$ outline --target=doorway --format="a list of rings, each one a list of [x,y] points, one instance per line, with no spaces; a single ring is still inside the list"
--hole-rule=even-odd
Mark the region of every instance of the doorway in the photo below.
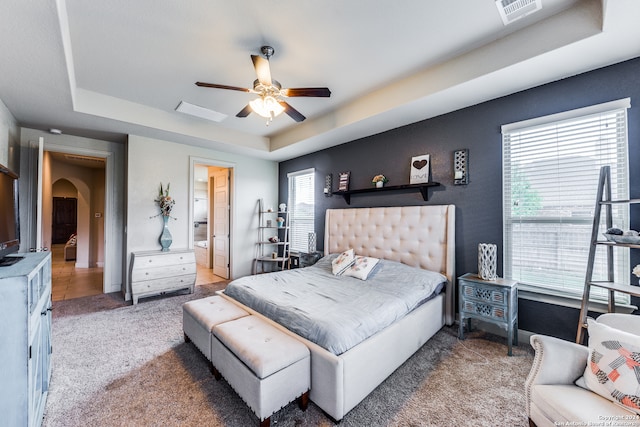
[[[192,237],[198,271],[197,284],[210,283],[230,278],[231,256],[231,235],[230,231],[231,215],[232,168],[205,161],[193,161],[193,199],[192,207],[193,219],[193,229]]]
[[[104,255],[105,229],[104,225],[106,174],[104,158],[50,151],[45,151],[43,156],[44,170],[42,193],[43,197],[42,234],[44,246],[49,247],[52,253],[52,300],[64,300],[101,294],[104,290]]]

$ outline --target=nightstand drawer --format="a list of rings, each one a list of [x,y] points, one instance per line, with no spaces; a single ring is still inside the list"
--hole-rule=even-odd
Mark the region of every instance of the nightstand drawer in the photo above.
[[[507,290],[502,289],[497,289],[476,284],[463,284],[462,294],[465,299],[470,298],[487,302],[498,304],[506,305],[508,300]]]
[[[492,318],[498,320],[505,320],[507,317],[507,311],[505,307],[488,304],[484,304],[480,302],[465,300],[463,303],[463,308],[464,312],[471,314],[477,314],[488,318]]]

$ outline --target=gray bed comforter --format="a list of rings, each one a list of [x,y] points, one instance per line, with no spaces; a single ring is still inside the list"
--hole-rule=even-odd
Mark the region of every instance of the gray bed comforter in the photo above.
[[[226,288],[224,293],[309,340],[337,355],[342,353],[403,317],[412,310],[441,291],[446,281],[446,277],[438,273],[411,267],[397,262],[381,260],[366,280],[344,276],[334,276],[331,271],[331,262],[337,255],[333,254],[323,258],[310,267],[245,277],[232,281]]]

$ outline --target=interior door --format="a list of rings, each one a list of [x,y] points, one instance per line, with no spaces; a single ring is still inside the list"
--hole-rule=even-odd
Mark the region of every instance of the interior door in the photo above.
[[[53,199],[53,211],[52,234],[52,244],[66,243],[70,236],[77,231],[77,198],[55,197]]]
[[[229,250],[230,246],[229,227],[229,178],[230,170],[224,169],[213,174],[212,192],[213,196],[212,241],[210,246],[213,250],[212,254],[213,262],[213,273],[228,280],[229,276]]]
[[[43,248],[42,219],[43,182],[44,178],[43,173],[44,149],[44,138],[39,136],[38,147],[37,174],[37,188],[36,211],[36,243],[35,247],[37,251],[41,251]]]

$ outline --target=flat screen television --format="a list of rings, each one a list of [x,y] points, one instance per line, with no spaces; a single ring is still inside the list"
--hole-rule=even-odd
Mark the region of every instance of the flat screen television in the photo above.
[[[18,198],[18,176],[7,168],[0,164],[0,265],[4,265],[11,264],[21,258],[12,257],[6,258],[9,254],[18,252],[20,243],[19,211]]]

